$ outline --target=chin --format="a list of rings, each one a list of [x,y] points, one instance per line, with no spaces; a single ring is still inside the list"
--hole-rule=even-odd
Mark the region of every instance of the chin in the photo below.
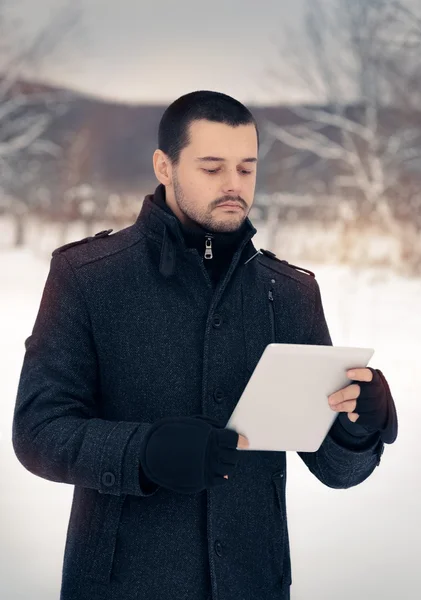
[[[224,222],[220,222],[216,224],[215,223],[214,230],[217,232],[234,232],[238,230],[243,225],[244,221],[242,221],[239,223],[234,223],[226,221]]]

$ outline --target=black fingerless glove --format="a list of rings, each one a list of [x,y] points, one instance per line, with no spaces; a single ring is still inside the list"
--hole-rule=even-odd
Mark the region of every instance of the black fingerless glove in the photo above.
[[[239,436],[234,430],[226,429],[212,418],[201,415],[196,415],[189,417],[166,417],[155,422],[148,431],[141,445],[140,461],[144,476],[153,483],[180,493],[196,493],[208,488],[228,482],[224,475],[232,475],[238,461],[239,455],[237,448]]]
[[[389,444],[393,443],[396,439],[398,431],[398,422],[395,404],[388,384],[382,372],[378,369],[369,368],[374,376],[371,382],[352,381],[360,386],[360,394],[356,400],[356,406],[353,412],[360,414],[356,422],[363,427],[370,433],[379,432],[382,441]]]

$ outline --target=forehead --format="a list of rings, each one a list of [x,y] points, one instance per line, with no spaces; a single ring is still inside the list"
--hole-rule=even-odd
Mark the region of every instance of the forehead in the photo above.
[[[227,159],[231,159],[236,158],[240,160],[244,157],[257,157],[257,134],[254,124],[239,125],[234,127],[223,123],[213,122],[205,120],[198,120],[191,123],[189,127],[190,143],[183,151],[189,157],[210,156],[208,155],[223,157]]]

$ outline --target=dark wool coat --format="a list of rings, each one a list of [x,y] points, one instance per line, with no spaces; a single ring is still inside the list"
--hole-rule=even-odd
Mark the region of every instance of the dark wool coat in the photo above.
[[[147,195],[135,224],[109,236],[109,230],[54,251],[33,332],[27,339],[13,422],[13,447],[22,466],[39,477],[75,486],[66,542],[62,576],[61,600],[280,600],[289,597],[291,570],[285,498],[286,452],[266,451],[241,451],[235,473],[224,485],[187,496],[160,487],[150,492],[139,485],[139,448],[146,431],[155,420],[169,416],[204,414],[226,423],[268,342],[332,345],[316,278],[256,250],[251,240],[256,230],[247,218],[244,235],[227,271],[214,288],[197,250],[186,247],[177,219],[154,202],[154,194]],[[298,453],[309,469],[323,484],[333,488],[348,488],[364,481],[380,462],[383,445],[377,434],[362,438],[366,445],[354,448],[340,443],[338,418],[317,453]]]

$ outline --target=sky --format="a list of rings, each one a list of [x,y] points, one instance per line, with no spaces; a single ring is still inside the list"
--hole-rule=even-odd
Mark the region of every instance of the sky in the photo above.
[[[220,91],[252,104],[275,104],[309,97],[310,90],[301,91],[279,80],[275,82],[267,73],[268,68],[278,67],[283,58],[279,51],[279,40],[284,27],[299,27],[305,0],[213,0],[209,2],[194,0],[161,0],[157,2],[146,0],[73,0],[70,4],[73,10],[78,10],[80,14],[77,24],[36,70],[36,75],[46,81],[64,84],[88,93],[128,102],[160,103],[173,100],[182,94],[198,89],[210,89]],[[19,39],[29,41],[69,0],[9,0],[11,6],[5,14],[9,20],[12,15],[18,20]],[[0,0],[1,7],[6,0]]]

